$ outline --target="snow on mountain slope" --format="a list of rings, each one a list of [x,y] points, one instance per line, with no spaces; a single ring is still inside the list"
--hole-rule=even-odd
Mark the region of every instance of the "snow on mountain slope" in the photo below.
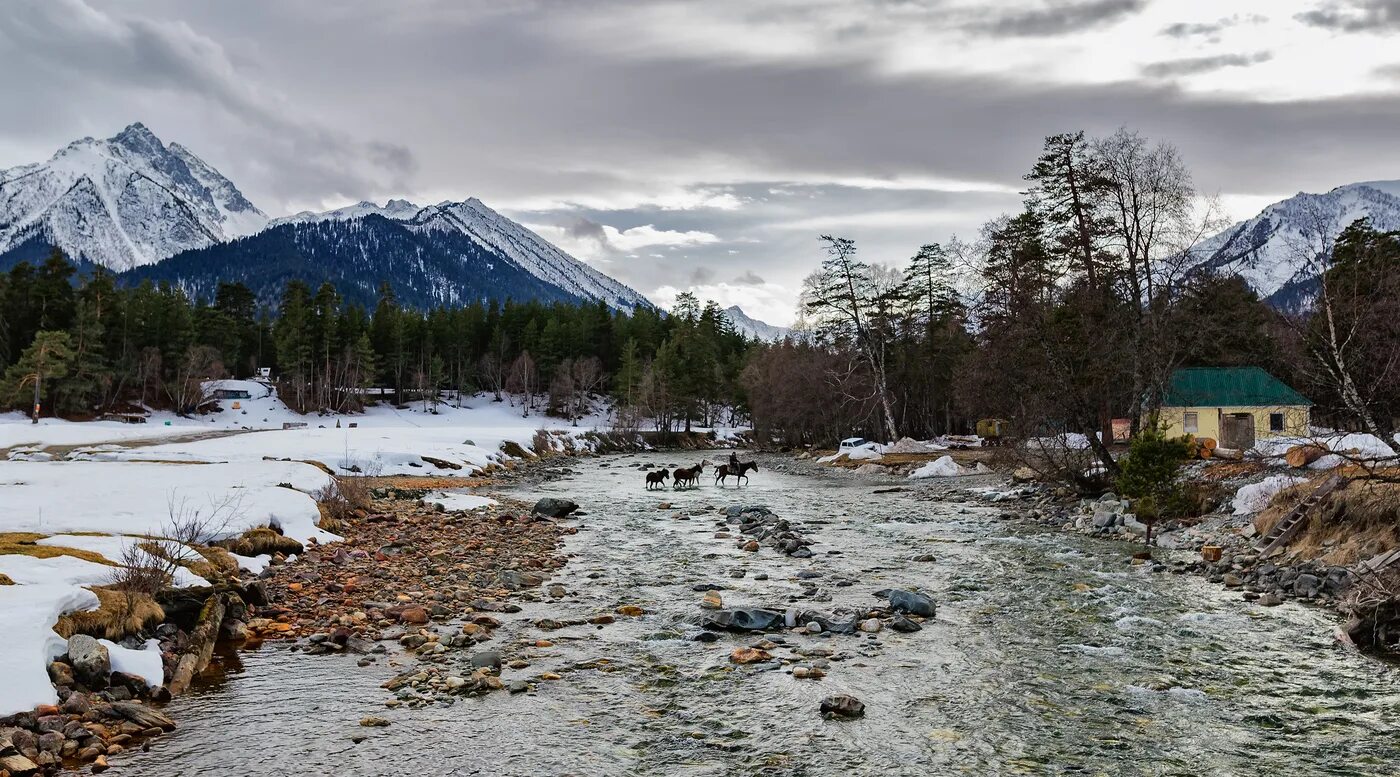
[[[499,214],[474,197],[459,203],[446,202],[424,208],[409,223],[418,228],[461,231],[503,254],[534,276],[586,299],[600,300],[615,308],[627,309],[651,305],[641,294],[564,252],[525,227]]]
[[[83,138],[58,151],[47,163],[25,165],[0,172],[0,254],[35,237],[63,249],[69,256],[120,271],[155,262],[184,250],[202,247],[255,232],[264,226],[268,218],[252,205],[228,179],[177,143],[168,147],[142,124],[136,122],[108,140]]]
[[[790,334],[789,328],[769,324],[753,318],[744,313],[740,307],[736,305],[727,308],[724,312],[736,329],[747,337],[769,342],[780,340]]]
[[[391,199],[383,207],[369,201],[362,201],[356,204],[320,213],[305,211],[289,216],[276,219],[269,223],[268,228],[288,223],[310,223],[329,220],[342,221],[374,214],[393,220],[401,221],[410,219],[423,209],[421,207],[404,199]]]
[[[320,221],[347,221],[373,214],[383,216],[421,234],[428,235],[438,232],[464,235],[490,252],[503,257],[534,277],[583,299],[602,301],[614,308],[627,310],[651,304],[643,295],[562,251],[532,231],[492,210],[475,197],[462,202],[445,201],[436,205],[420,207],[404,200],[391,200],[382,207],[372,202],[364,202],[319,214],[305,212],[272,222],[273,227],[284,223],[310,223]]]
[[[1293,309],[1310,306],[1316,280],[1317,254],[1320,247],[1329,246],[1338,234],[1356,219],[1369,218],[1373,227],[1383,231],[1400,230],[1400,181],[1372,181],[1341,186],[1323,194],[1301,193],[1267,207],[1252,219],[1239,222],[1203,242],[1194,249],[1198,267],[1241,276],[1265,299],[1278,308]]]

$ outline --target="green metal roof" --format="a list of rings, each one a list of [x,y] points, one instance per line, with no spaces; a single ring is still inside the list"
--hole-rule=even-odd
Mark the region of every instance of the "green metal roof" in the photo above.
[[[1234,368],[1192,368],[1175,370],[1162,404],[1167,407],[1295,406],[1312,405],[1311,401],[1261,368],[1255,367]]]

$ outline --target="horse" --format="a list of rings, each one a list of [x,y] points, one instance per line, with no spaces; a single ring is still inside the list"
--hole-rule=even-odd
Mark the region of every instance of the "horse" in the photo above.
[[[646,490],[653,490],[653,486],[660,488],[664,486],[664,481],[671,475],[668,469],[663,468],[659,470],[646,473]]]
[[[674,471],[673,478],[673,488],[678,489],[688,485],[692,486],[696,485],[698,481],[698,477],[703,471],[704,466],[709,462],[703,460],[694,467],[688,468],[679,468]]]
[[[759,467],[756,461],[740,462],[737,470],[731,469],[729,465],[722,465],[717,468],[716,475],[716,484],[722,485],[724,480],[731,476],[736,477],[736,485],[741,478],[746,484],[748,480],[746,472],[753,471],[758,471]]]

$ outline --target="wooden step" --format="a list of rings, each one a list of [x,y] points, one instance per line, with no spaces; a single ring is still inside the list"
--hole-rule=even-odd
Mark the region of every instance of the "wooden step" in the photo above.
[[[1330,476],[1287,514],[1263,537],[1255,545],[1262,555],[1267,555],[1287,544],[1302,527],[1314,508],[1345,481],[1336,474]]]

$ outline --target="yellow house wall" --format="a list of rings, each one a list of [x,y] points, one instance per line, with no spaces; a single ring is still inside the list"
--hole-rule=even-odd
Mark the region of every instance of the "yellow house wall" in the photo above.
[[[1184,423],[1186,412],[1196,412],[1198,417],[1198,430],[1194,433],[1196,437],[1208,437],[1220,441],[1222,416],[1244,413],[1254,415],[1256,440],[1279,436],[1304,436],[1309,433],[1310,415],[1308,406],[1254,406],[1250,407],[1190,407],[1162,408],[1160,416],[1169,437],[1186,435]],[[1270,413],[1284,413],[1284,428],[1282,432],[1271,432],[1269,422]]]

